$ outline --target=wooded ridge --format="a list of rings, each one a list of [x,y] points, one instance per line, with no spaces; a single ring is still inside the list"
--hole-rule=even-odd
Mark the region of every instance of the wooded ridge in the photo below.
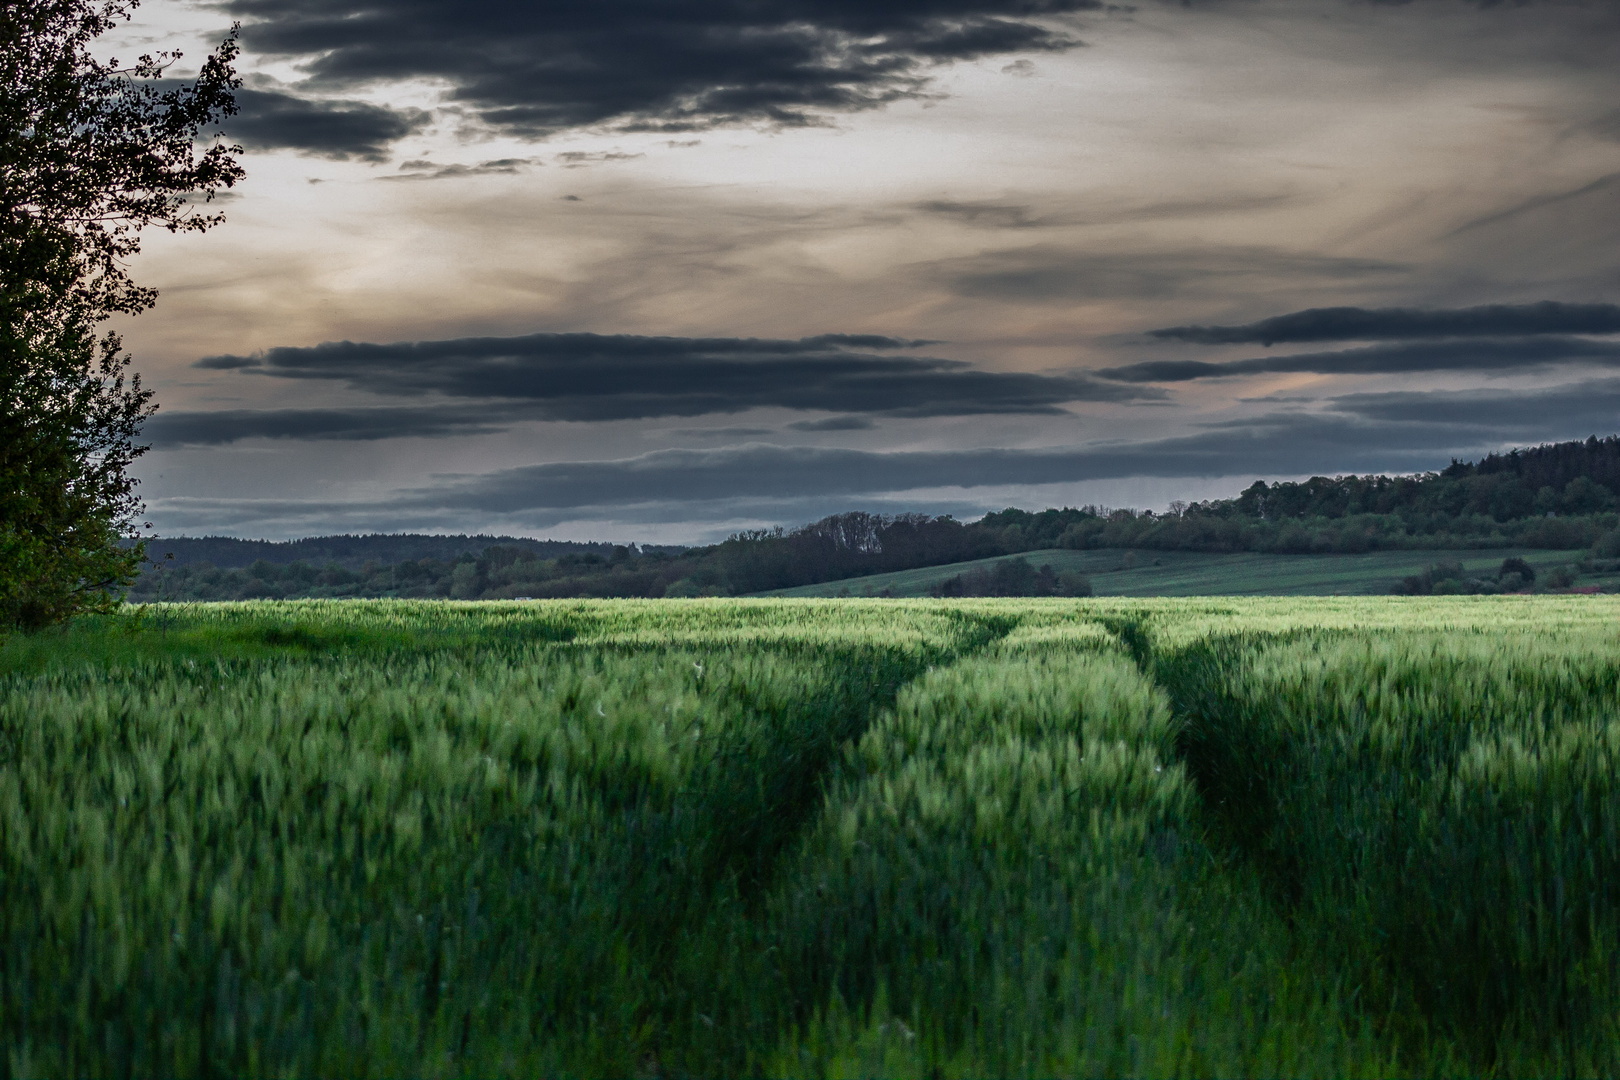
[[[1568,550],[1589,549],[1608,559],[1620,554],[1620,435],[1511,451],[1413,476],[1346,476],[1277,483],[1257,482],[1233,498],[1172,505],[1164,512],[1090,506],[1033,512],[1010,508],[971,522],[923,514],[881,515],[858,511],[834,515],[799,528],[741,532],[716,545],[692,548],[597,544],[476,536],[342,536],[276,543],[212,538],[152,541],[148,549],[154,561],[129,593],[130,600],[348,596],[449,597],[471,599],[736,595],[1053,548],[1320,554],[1375,551],[1517,548]]]

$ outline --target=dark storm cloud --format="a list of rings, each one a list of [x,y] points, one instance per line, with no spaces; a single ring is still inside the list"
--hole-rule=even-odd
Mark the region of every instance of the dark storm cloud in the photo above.
[[[1620,304],[1574,304],[1546,301],[1534,304],[1481,306],[1449,310],[1428,310],[1405,308],[1370,309],[1353,307],[1315,308],[1241,325],[1221,326],[1179,326],[1150,331],[1152,337],[1208,344],[1301,342],[1459,337],[1509,337],[1552,334],[1620,334]]]
[[[618,0],[577,4],[446,3],[442,0],[227,0],[226,8],[247,20],[242,39],[252,52],[296,58],[318,89],[422,78],[449,84],[448,97],[509,134],[541,137],[566,129],[605,125],[625,129],[684,131],[742,122],[789,126],[821,123],[827,113],[855,111],[926,94],[934,65],[992,55],[1071,49],[1080,42],[1037,21],[1043,15],[1103,7],[1100,0],[723,0]]]
[[[891,349],[912,348],[943,343],[935,339],[905,339],[882,335],[829,333],[799,339],[788,344],[811,348],[823,346],[846,348]]]
[[[1405,272],[1403,265],[1379,260],[1305,255],[1261,247],[1195,248],[1174,252],[1091,252],[1046,245],[939,262],[932,267],[952,291],[961,296],[1021,303],[1068,303],[1078,300],[1104,298],[1152,299],[1222,290],[1223,295],[1247,282],[1268,287],[1278,279],[1343,284]]]
[[[426,126],[430,114],[417,110],[396,110],[358,101],[309,100],[278,90],[243,88],[234,92],[239,110],[224,126],[229,137],[249,148],[271,149],[286,148],[333,159],[384,160],[389,144]]]
[[[219,356],[199,360],[197,367],[242,370],[281,378],[341,381],[356,389],[387,395],[436,395],[522,403],[530,419],[593,421],[731,413],[762,407],[913,417],[1010,413],[1060,413],[1062,402],[1163,399],[1163,392],[1098,381],[1087,376],[985,372],[958,361],[850,351],[850,346],[889,350],[912,347],[913,341],[867,335],[826,335],[801,339],[685,338],[582,334],[538,334],[525,336],[382,344],[335,342],[304,348],[277,348],[251,357]]]
[[[448,507],[489,512],[576,511],[653,502],[707,502],[744,499],[853,496],[931,488],[1039,485],[1137,477],[1198,477],[1390,470],[1409,471],[1442,465],[1448,454],[1477,447],[1477,438],[1459,443],[1458,433],[1417,424],[1365,422],[1344,415],[1278,414],[1188,436],[1126,444],[1040,450],[984,449],[932,452],[887,452],[759,445],[708,450],[667,450],[619,461],[567,462],[504,470],[480,477],[452,479],[414,494],[395,505]]]
[[[420,408],[278,409],[162,412],[145,424],[141,436],[155,448],[166,449],[184,446],[222,445],[252,438],[361,441],[408,437],[437,437],[495,433],[522,417],[516,410],[464,405]]]
[[[1582,363],[1610,366],[1620,365],[1620,342],[1564,337],[1399,343],[1336,351],[1252,358],[1221,362],[1189,361],[1150,361],[1095,371],[1099,377],[1133,383],[1183,382],[1197,379],[1280,373],[1351,374],[1406,374],[1442,371],[1501,372],[1532,369],[1560,363]]]

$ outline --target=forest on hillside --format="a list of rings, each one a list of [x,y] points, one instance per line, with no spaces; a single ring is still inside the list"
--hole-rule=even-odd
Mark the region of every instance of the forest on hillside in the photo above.
[[[1310,554],[1372,551],[1521,548],[1590,551],[1603,558],[1620,556],[1620,436],[1509,451],[1415,476],[1321,476],[1298,482],[1256,483],[1233,498],[1171,505],[1165,512],[1097,507],[999,511],[972,522],[922,514],[878,515],[855,510],[797,528],[742,532],[716,545],[683,549],[505,540],[474,550],[385,561],[259,559],[245,567],[221,567],[205,561],[152,565],[129,592],[132,601],[320,597],[442,597],[466,599],[705,596],[739,595],[881,573],[1054,548]],[[148,553],[158,558],[165,542],[154,542]]]
[[[452,563],[465,554],[478,555],[491,546],[511,547],[532,553],[541,558],[552,559],[567,555],[611,555],[613,543],[564,541],[505,536],[395,533],[391,534],[332,535],[281,541],[257,540],[215,536],[193,537],[169,537],[147,541],[147,560],[173,568],[201,564],[225,568],[244,568],[260,561],[281,566],[298,562],[324,567],[334,564],[349,570],[360,570],[368,563],[378,565],[429,560]],[[672,553],[686,550],[684,546],[656,548]]]

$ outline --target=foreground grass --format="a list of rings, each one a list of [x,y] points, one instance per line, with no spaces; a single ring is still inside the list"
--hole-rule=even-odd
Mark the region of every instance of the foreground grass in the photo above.
[[[375,602],[197,605],[87,622],[0,647],[0,1073],[547,1075],[1537,1075],[1614,1073],[1620,828],[1614,813],[1620,605],[1606,596],[1429,599],[980,601]]]

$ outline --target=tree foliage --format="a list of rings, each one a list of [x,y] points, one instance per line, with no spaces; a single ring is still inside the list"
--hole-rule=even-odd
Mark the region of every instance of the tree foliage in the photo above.
[[[207,230],[223,218],[196,209],[242,177],[235,147],[216,137],[207,146],[198,142],[205,129],[233,112],[235,32],[208,57],[195,80],[180,83],[163,77],[180,53],[143,54],[133,65],[98,60],[90,50],[95,40],[131,15],[135,0],[8,0],[0,6],[0,626],[36,627],[115,602],[111,590],[132,582],[143,551],[131,545],[141,507],[129,467],[145,448],[136,442],[141,424],[156,408],[115,335],[100,328],[111,315],[135,315],[154,304],[155,290],[135,284],[126,269],[144,227],[156,225],[174,232]]]

